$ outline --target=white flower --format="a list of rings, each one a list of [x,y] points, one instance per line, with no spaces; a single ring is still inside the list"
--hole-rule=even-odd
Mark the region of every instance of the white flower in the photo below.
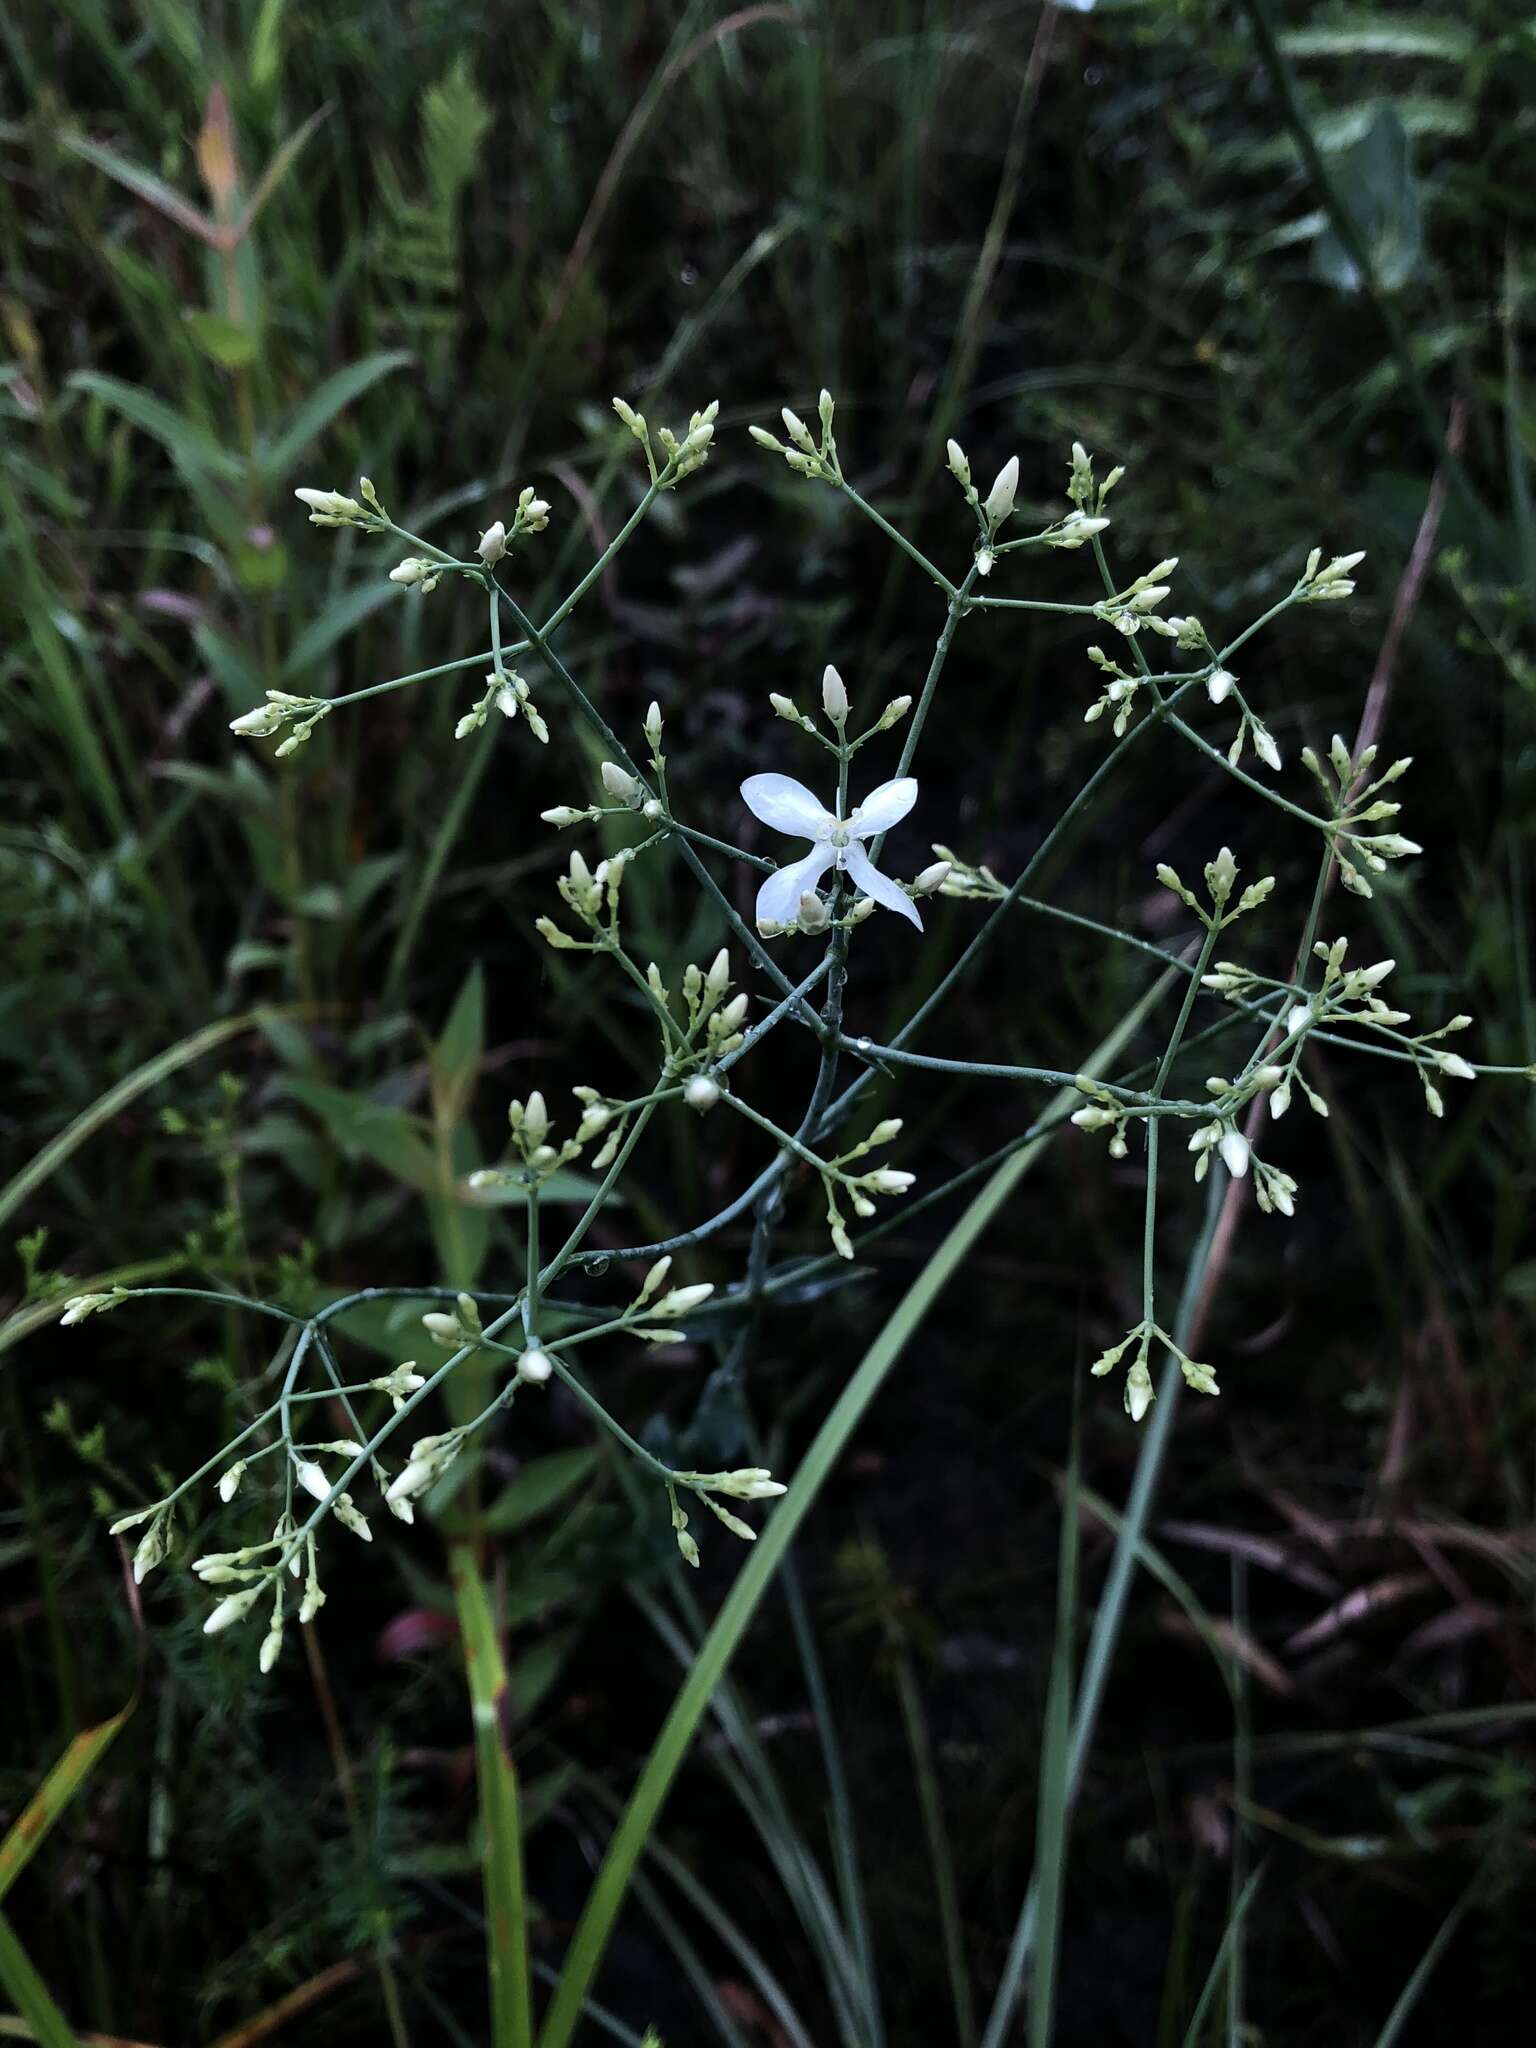
[[[749,777],[741,786],[741,796],[753,814],[777,831],[812,841],[811,851],[801,859],[778,870],[765,881],[757,896],[756,921],[790,927],[799,921],[801,896],[814,890],[828,868],[842,870],[862,893],[923,929],[921,918],[906,894],[875,868],[862,843],[889,830],[909,813],[916,800],[918,784],[910,777],[880,784],[844,821],[823,807],[803,784],[783,774],[765,773]]]

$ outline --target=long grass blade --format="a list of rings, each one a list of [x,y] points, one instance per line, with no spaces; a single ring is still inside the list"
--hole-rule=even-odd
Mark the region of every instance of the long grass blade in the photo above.
[[[7,1222],[17,1209],[84,1143],[132,1101],[196,1059],[248,1031],[256,1029],[271,1017],[292,1017],[303,1014],[302,1005],[285,1008],[249,1012],[203,1027],[140,1065],[103,1094],[37,1154],[0,1191],[0,1226]]]
[[[1029,2017],[1029,2048],[1049,2048],[1054,2035],[1056,1989],[1069,1839],[1074,1650],[1078,1613],[1079,1500],[1076,1416],[1062,1502],[1056,1617],[1040,1758],[1036,1856],[1039,1913],[1036,1968]]]
[[[533,2030],[518,1777],[508,1747],[506,1726],[507,1676],[486,1590],[469,1546],[455,1543],[450,1554],[450,1569],[470,1691],[483,1833],[487,1955],[491,2001],[491,2048],[530,2048]]]
[[[810,1447],[791,1488],[732,1587],[667,1718],[610,1846],[568,1951],[560,1983],[540,2037],[540,2048],[568,2048],[586,1995],[595,1978],[638,1859],[718,1683],[740,1643],[787,1550],[858,1425],[929,1309],[1021,1178],[1043,1153],[1050,1134],[1044,1134],[999,1165],[937,1248],[870,1347]],[[1117,1055],[1164,992],[1165,976],[1124,1016],[1092,1056],[1087,1072]],[[1061,1107],[1077,1099],[1077,1090],[1062,1090],[1057,1099]]]
[[[6,1917],[0,1913],[0,1982],[30,2029],[32,2038],[46,2048],[79,2048],[76,2038],[64,2016],[48,1991]]]

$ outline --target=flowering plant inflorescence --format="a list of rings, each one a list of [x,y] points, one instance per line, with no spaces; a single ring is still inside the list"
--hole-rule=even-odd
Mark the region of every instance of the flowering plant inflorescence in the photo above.
[[[319,1540],[328,1521],[368,1542],[377,1509],[406,1522],[512,1405],[562,1383],[656,1484],[684,1560],[699,1563],[689,1508],[752,1540],[737,1506],[785,1492],[766,1468],[676,1469],[637,1441],[597,1398],[574,1354],[592,1343],[668,1345],[689,1334],[731,1343],[768,1299],[875,1242],[915,1182],[909,1166],[869,1162],[900,1141],[900,1117],[866,1118],[873,1084],[913,1068],[1066,1091],[1065,1103],[1009,1136],[1004,1152],[1067,1119],[1124,1160],[1136,1141],[1146,1157],[1141,1316],[1090,1370],[1123,1373],[1124,1408],[1139,1423],[1153,1399],[1152,1354],[1167,1351],[1195,1392],[1217,1395],[1214,1369],[1185,1355],[1158,1317],[1154,1263],[1163,1128],[1182,1127],[1194,1176],[1249,1177],[1260,1209],[1284,1220],[1295,1213],[1297,1179],[1258,1148],[1297,1095],[1321,1117],[1329,1107],[1304,1067],[1316,1043],[1410,1064],[1433,1114],[1443,1114],[1442,1083],[1486,1072],[1443,1044],[1467,1016],[1419,1032],[1387,992],[1393,961],[1349,966],[1345,939],[1321,932],[1331,875],[1356,894],[1420,848],[1397,831],[1395,787],[1410,765],[1334,739],[1301,759],[1321,791],[1321,809],[1284,794],[1278,744],[1239,681],[1241,651],[1292,607],[1347,599],[1361,555],[1309,556],[1293,584],[1262,616],[1223,642],[1172,609],[1176,557],[1123,581],[1107,551],[1117,467],[1100,479],[1082,446],[1072,447],[1064,514],[1022,532],[1015,456],[982,496],[961,447],[948,443],[949,468],[975,526],[963,568],[951,577],[866,503],[843,474],[830,395],[821,393],[816,430],[785,409],[785,439],[753,426],[752,437],[802,477],[842,495],[931,579],[943,617],[928,672],[861,721],[838,669],[824,669],[817,716],[775,691],[770,710],[829,757],[819,794],[774,763],[741,783],[742,812],[808,849],[781,863],[686,822],[670,787],[661,708],[651,704],[632,752],[594,704],[555,644],[560,630],[661,495],[673,491],[711,456],[718,412],[711,403],[675,435],[614,400],[645,458],[647,481],[628,520],[560,604],[537,624],[517,596],[519,557],[549,525],[552,508],[530,485],[462,558],[398,527],[367,477],[356,492],[300,490],[315,525],[350,529],[409,550],[387,574],[418,600],[453,578],[484,596],[490,649],[331,700],[272,690],[231,729],[293,755],[328,717],[357,700],[481,668],[484,685],[457,722],[456,739],[483,745],[504,719],[547,744],[560,719],[584,726],[604,752],[592,799],[547,809],[542,821],[559,832],[629,821],[633,839],[602,859],[574,844],[538,933],[552,950],[591,955],[631,985],[655,1032],[655,1077],[634,1095],[582,1082],[563,1121],[538,1089],[510,1105],[508,1159],[471,1177],[471,1194],[522,1202],[527,1248],[520,1285],[494,1296],[435,1286],[367,1290],[426,1301],[421,1338],[443,1357],[349,1380],[340,1365],[335,1325],[356,1295],[304,1314],[214,1288],[207,1295],[280,1324],[276,1395],[235,1438],[179,1484],[111,1525],[139,1531],[133,1569],[139,1579],[171,1553],[178,1518],[206,1482],[232,1514],[254,1514],[260,1533],[194,1560],[196,1575],[219,1593],[204,1626],[219,1631],[265,1608],[261,1669],[279,1656],[289,1598],[305,1621],[323,1604]],[[1277,979],[1229,956],[1272,902],[1272,876],[1241,885],[1233,852],[1220,847],[1192,887],[1169,865],[1156,870],[1199,932],[1188,950],[1167,950],[1071,912],[1072,921],[1150,954],[1181,1000],[1156,1059],[1121,1077],[919,1054],[912,1043],[974,971],[1014,910],[1061,915],[1026,893],[1034,875],[1104,781],[1103,761],[1011,882],[938,843],[928,863],[885,854],[885,841],[921,803],[915,763],[962,622],[1004,610],[1065,612],[1108,640],[1085,651],[1100,680],[1084,718],[1109,723],[1112,761],[1159,733],[1196,752],[1315,841],[1319,867],[1289,975]],[[761,1134],[762,1169],[714,1214],[661,1241],[599,1252],[586,1241],[658,1117],[735,1116]],[[887,1044],[845,1030],[844,1012],[860,930],[880,908],[904,921],[891,944],[927,945],[917,901],[938,894],[977,906],[981,921],[955,959],[929,970],[930,993]],[[638,861],[676,859],[705,898],[724,942],[705,964],[649,961],[634,952],[625,919],[625,881]],[[819,1053],[808,1102],[792,1129],[757,1107],[750,1086],[767,1040],[806,1032]],[[1019,556],[1041,549],[1090,552],[1100,592],[1070,605],[996,592]],[[1172,1092],[1173,1071],[1202,998],[1218,1006],[1205,1038],[1247,1028],[1248,1046],[1193,1099]],[[831,1250],[774,1262],[789,1191],[808,1180],[821,1189]],[[490,1364],[494,1396],[471,1418],[417,1435],[426,1406],[469,1359]],[[727,1288],[691,1278],[675,1265],[741,1218],[752,1225],[745,1273]],[[594,1182],[589,1201],[558,1243],[546,1244],[550,1181],[577,1162]],[[644,1272],[627,1301],[600,1308],[569,1290],[627,1263]],[[139,1295],[197,1290],[121,1289],[70,1298],[61,1319],[71,1326]],[[750,921],[721,877],[721,863],[760,877]],[[346,1414],[348,1435],[318,1439],[305,1428],[318,1402]],[[885,779],[853,778],[854,755],[883,742]],[[1204,705],[1224,721],[1215,742],[1193,723]]]

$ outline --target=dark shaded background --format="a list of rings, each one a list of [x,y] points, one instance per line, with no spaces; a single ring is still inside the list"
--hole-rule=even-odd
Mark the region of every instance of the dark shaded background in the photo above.
[[[530,479],[555,503],[541,605],[562,592],[639,488],[609,393],[674,423],[718,395],[717,455],[641,534],[569,630],[568,657],[621,731],[659,697],[686,814],[731,834],[747,767],[805,768],[763,701],[837,665],[869,702],[919,679],[940,620],[934,593],[867,524],[751,447],[743,427],[832,386],[849,479],[953,568],[968,544],[941,447],[956,432],[985,476],[1017,450],[1030,510],[1059,510],[1072,438],[1130,469],[1115,503],[1120,563],[1179,555],[1179,607],[1236,627],[1287,589],[1309,547],[1370,550],[1353,602],[1301,610],[1245,653],[1241,677],[1288,755],[1353,726],[1377,671],[1421,861],[1329,916],[1364,958],[1391,953],[1415,1016],[1475,1013],[1478,1058],[1536,1060],[1529,857],[1533,802],[1531,419],[1521,391],[1536,39],[1519,7],[1278,8],[1278,62],[1244,6],[718,5],[108,7],[72,0],[5,18],[1,538],[4,1161],[17,1171],[111,1084],[211,1020],[283,1000],[305,1020],[236,1035],[112,1116],[6,1213],[11,1320],[0,1328],[0,1609],[7,1626],[0,1818],[14,1818],[69,1735],[140,1694],[131,1724],[5,1907],[76,2024],[151,2042],[208,2041],[303,1985],[313,2002],[252,2039],[380,2039],[373,1946],[391,1944],[418,2039],[484,2038],[468,1723],[439,1545],[429,1530],[331,1560],[321,1657],[254,1683],[249,1642],[206,1644],[184,1572],[151,1581],[140,1644],[94,1506],[139,1500],[237,1427],[262,1356],[244,1326],[142,1307],[59,1336],[48,1305],[85,1278],[186,1258],[290,1294],[442,1270],[423,1202],[295,1081],[422,1107],[432,1040],[478,962],[489,1034],[470,1122],[494,1148],[506,1095],[607,1077],[641,1034],[599,975],[564,974],[531,934],[559,858],[536,813],[585,796],[593,766],[573,732],[454,747],[469,689],[450,680],[335,718],[292,764],[229,741],[225,722],[273,681],[329,695],[475,648],[484,626],[453,590],[402,603],[373,555],[304,524],[290,490],[371,474],[406,524],[463,544]],[[1522,1950],[1532,1908],[1532,1099],[1520,1083],[1459,1087],[1435,1123],[1409,1074],[1362,1060],[1325,1073],[1333,1117],[1291,1116],[1276,1152],[1304,1184],[1294,1226],[1246,1214],[1206,1338],[1225,1396],[1186,1408],[1153,1533],[1187,1597],[1140,1582],[1073,1837],[1058,2041],[1179,2044],[1225,1922],[1234,1804],[1233,1641],[1251,1717],[1249,2017],[1269,2042],[1368,2045],[1475,1871],[1483,1881],[1401,2040],[1524,2041]],[[1052,1146],[895,1376],[799,1555],[851,1766],[893,2045],[954,2038],[901,1708],[904,1673],[922,1698],[954,1843],[969,1963],[991,1989],[1028,1871],[1074,1374],[1135,1312],[1139,1172],[1079,1138]],[[676,1566],[606,1460],[558,1512],[501,1535],[545,1953],[557,1959],[595,1852],[677,1681],[649,1619]],[[1009,878],[1104,750],[1080,630],[995,617],[966,627],[930,730],[917,825]],[[1056,901],[1160,939],[1182,935],[1149,877],[1161,858],[1196,867],[1224,841],[1281,884],[1264,940],[1282,973],[1316,853],[1192,753],[1159,738],[1040,885]],[[984,978],[924,1041],[931,1051],[1073,1067],[1147,982],[1137,956],[1023,916]],[[749,1398],[794,1453],[946,1218],[897,1234],[863,1284],[771,1318]],[[667,1809],[664,1841],[748,1924],[829,2041],[815,1958],[707,1757]],[[992,1149],[1039,1098],[934,1079],[886,1092],[928,1182]],[[826,1793],[782,1604],[762,1619],[738,1674],[819,1841]],[[615,2012],[678,2045],[720,2038],[640,1900],[601,1985]],[[641,1174],[638,1216],[703,1216],[753,1171],[758,1152],[713,1123],[659,1143]],[[852,997],[860,1029],[887,1034],[974,926],[971,906],[942,906],[920,951],[883,932]],[[619,1413],[689,1424],[709,1360],[671,1354],[609,1369]],[[1109,1383],[1084,1383],[1084,1481],[1122,1503],[1136,1445]],[[710,917],[658,876],[633,911],[659,958],[708,957]],[[745,2042],[778,2038],[707,1932],[670,1900]],[[353,363],[360,388],[313,439],[282,442],[306,396]],[[590,1441],[555,1400],[494,1470]],[[1172,1290],[1200,1207],[1171,1173],[1163,1236]],[[221,255],[189,210],[232,221],[278,166],[254,227]],[[1078,599],[1093,568],[1067,555],[1022,588]],[[1083,1515],[1085,1594],[1095,1597],[1109,1538]],[[739,1561],[720,1541],[697,1592],[712,1607]],[[1247,1559],[1248,1630],[1234,1639],[1232,1558]],[[1440,473],[1423,579],[1403,581]],[[802,1051],[761,1087],[798,1100]],[[728,1278],[743,1246],[725,1241],[700,1271]]]

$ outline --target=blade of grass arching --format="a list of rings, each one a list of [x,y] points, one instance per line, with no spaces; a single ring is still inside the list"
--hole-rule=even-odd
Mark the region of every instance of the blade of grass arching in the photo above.
[[[1250,1906],[1264,1875],[1265,1866],[1261,1864],[1247,1880],[1236,1900],[1206,1980],[1185,2033],[1182,2048],[1197,2048],[1206,2017],[1227,1974],[1229,1953],[1242,1932]]]
[[[208,1025],[144,1062],[107,1091],[50,1142],[0,1190],[0,1225],[4,1225],[20,1206],[85,1142],[132,1101],[199,1057],[247,1031],[258,1029],[267,1018],[304,1015],[304,1006],[287,1007],[253,1011]]]
[[[31,2030],[31,2037],[45,2048],[79,2048],[79,2044],[62,2013],[51,1996],[6,1917],[0,1913],[0,1983]]]
[[[664,1724],[601,1867],[567,1953],[559,1987],[540,2037],[540,2048],[568,2048],[625,1897],[633,1871],[703,1715],[795,1535],[892,1368],[948,1281],[1019,1181],[1040,1157],[1050,1139],[1046,1132],[999,1165],[948,1232],[874,1340],[813,1441],[791,1487],[737,1577]],[[1164,992],[1161,978],[1104,1039],[1085,1065],[1090,1074],[1119,1054]],[[1077,1090],[1063,1089],[1054,1100],[1060,1110],[1077,1099]]]
[[[178,1254],[167,1258],[137,1262],[93,1274],[72,1276],[71,1291],[76,1293],[109,1292],[116,1286],[128,1288],[165,1278],[186,1269],[191,1262],[187,1256]],[[57,1319],[62,1313],[64,1296],[58,1296],[21,1307],[0,1323],[0,1356],[38,1329]]]
[[[1079,1463],[1077,1393],[1079,1382],[1075,1379],[1073,1432],[1063,1492],[1055,1627],[1041,1745],[1036,1850],[1036,1879],[1040,1898],[1037,1965],[1031,1991],[1029,2022],[1029,2048],[1049,2048],[1054,2035],[1055,2003],[1069,1838],[1073,1670],[1078,1611],[1079,1509]]]
[[[1241,2048],[1248,2035],[1243,2016],[1245,1999],[1246,1926],[1237,1908],[1248,1882],[1248,1830],[1253,1801],[1253,1750],[1248,1667],[1243,1657],[1232,1657],[1229,1681],[1234,1707],[1233,1821],[1230,1884],[1231,1905],[1228,1923],[1232,1930],[1227,1977],[1227,2048]],[[1233,1626],[1245,1636],[1248,1624],[1246,1560],[1234,1554],[1230,1562]]]
[[[937,1897],[942,1942],[955,2019],[957,2048],[973,2048],[976,2030],[973,1998],[967,1969],[953,1853],[944,1814],[927,1721],[911,1657],[904,1643],[897,1641],[894,1652],[894,1666],[899,1703],[910,1754]]]
[[[1438,1930],[1411,1974],[1372,2048],[1395,2048],[1429,1979],[1473,1902],[1484,1874],[1478,1870]]]
[[[74,1738],[28,1802],[0,1844],[0,1900],[4,1899],[18,1876],[84,1784],[136,1706],[136,1695],[114,1716],[82,1732]]]
[[[484,1881],[487,1957],[491,2007],[491,2048],[531,2048],[533,2029],[518,1779],[506,1741],[507,1678],[489,1602],[473,1553],[466,1543],[454,1543],[450,1550],[450,1569],[470,1691],[485,1860]]]

